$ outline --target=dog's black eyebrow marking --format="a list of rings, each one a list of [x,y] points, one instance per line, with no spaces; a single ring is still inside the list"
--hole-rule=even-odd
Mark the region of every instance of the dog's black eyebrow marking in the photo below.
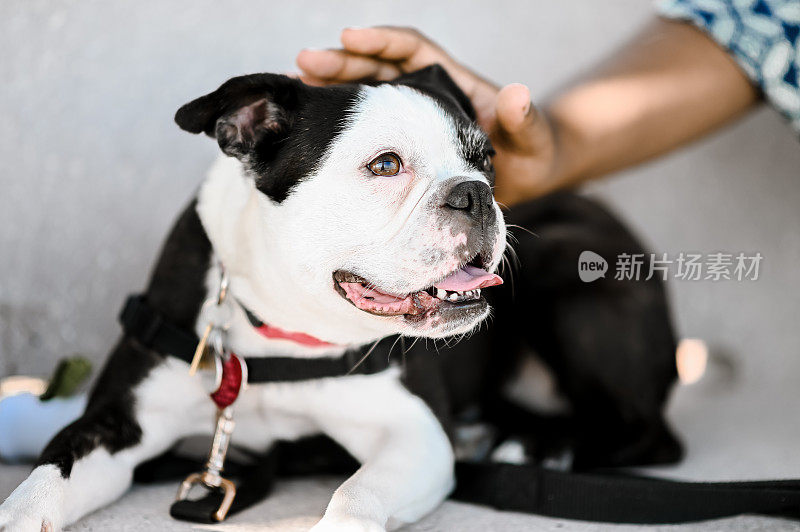
[[[488,180],[490,185],[494,185],[495,175],[493,169],[487,172],[484,166],[484,159],[488,156],[493,155],[494,150],[486,134],[475,124],[465,124],[462,122],[457,124],[457,132],[460,150],[463,157],[473,168],[484,173]]]
[[[298,100],[298,108],[291,113],[291,122],[285,136],[278,142],[265,142],[256,146],[251,163],[252,170],[257,174],[256,183],[258,189],[277,203],[283,202],[296,185],[318,170],[331,145],[345,128],[347,117],[357,102],[360,89],[357,85],[342,85],[329,87],[305,87]]]

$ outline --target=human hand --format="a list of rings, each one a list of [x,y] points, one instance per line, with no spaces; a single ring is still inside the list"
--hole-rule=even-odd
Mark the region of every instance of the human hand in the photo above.
[[[414,71],[436,63],[442,66],[470,99],[475,109],[479,125],[489,134],[496,153],[493,162],[496,172],[495,196],[500,203],[511,205],[557,188],[559,184],[554,130],[545,116],[531,104],[530,90],[524,85],[516,83],[500,88],[457,62],[435,43],[413,28],[383,27],[349,28],[341,32],[342,48],[333,50],[302,50],[297,57],[297,63],[303,74],[303,80],[312,84],[325,84],[349,82],[364,79],[390,80],[404,73]]]

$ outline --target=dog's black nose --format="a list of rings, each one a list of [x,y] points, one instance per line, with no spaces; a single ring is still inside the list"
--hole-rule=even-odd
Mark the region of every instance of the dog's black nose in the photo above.
[[[493,198],[491,189],[485,182],[474,180],[470,180],[456,184],[450,191],[445,200],[445,206],[453,209],[466,211],[475,222],[480,224],[484,229],[494,222],[495,218],[495,210],[493,204]]]

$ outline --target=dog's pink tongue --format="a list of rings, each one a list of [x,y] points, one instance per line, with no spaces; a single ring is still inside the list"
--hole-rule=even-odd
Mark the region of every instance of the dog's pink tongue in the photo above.
[[[495,274],[490,273],[483,269],[470,265],[466,265],[438,283],[433,286],[444,290],[461,292],[503,284],[502,278]]]

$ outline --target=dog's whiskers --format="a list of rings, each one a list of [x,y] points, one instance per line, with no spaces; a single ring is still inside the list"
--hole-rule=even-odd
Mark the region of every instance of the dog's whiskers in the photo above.
[[[416,337],[410,346],[405,350],[406,352],[411,350],[419,340],[420,338],[421,337]]]
[[[374,342],[372,346],[362,358],[348,371],[346,375],[351,375],[369,356],[376,347],[380,341],[380,338]]]
[[[390,362],[393,349],[397,342],[401,340],[402,336],[398,335],[397,337],[390,347],[387,357],[387,363]],[[403,349],[402,353],[403,359],[403,366],[405,366],[405,353]]]
[[[511,263],[512,259],[518,269],[521,265],[519,258],[513,246],[514,242],[508,242],[504,252],[501,258],[501,264],[503,267],[504,276],[507,269],[509,279],[511,287],[511,295],[513,300],[515,292],[515,281],[514,277],[515,269]],[[509,232],[507,234],[507,238],[517,241],[516,237]]]
[[[529,234],[537,238],[541,238],[540,235],[539,235],[532,231],[522,226],[515,224],[507,224],[507,227],[516,228],[528,233]]]

